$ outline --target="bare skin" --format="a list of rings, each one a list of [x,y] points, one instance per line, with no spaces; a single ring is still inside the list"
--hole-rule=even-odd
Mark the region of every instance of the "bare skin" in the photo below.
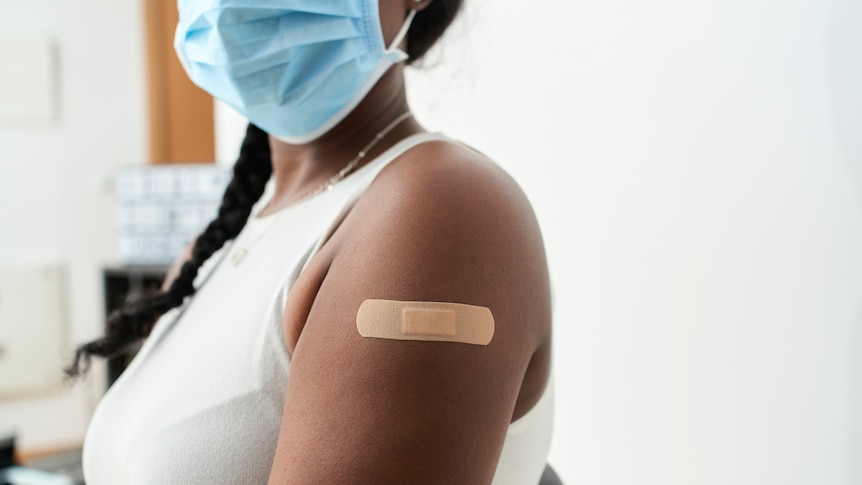
[[[284,310],[284,333],[292,356],[281,429],[268,484],[491,484],[509,424],[529,411],[542,395],[550,372],[551,340],[550,290],[543,243],[531,206],[517,184],[490,160],[465,146],[436,140],[412,149],[385,168],[293,286]],[[290,145],[270,138],[276,193],[261,215],[270,214],[290,205],[339,171],[376,133],[408,109],[401,65],[391,69],[346,119],[320,139],[305,145]],[[412,301],[455,302],[490,307],[497,326],[489,346],[361,338],[354,322],[360,303],[370,298]],[[380,16],[387,45],[396,35],[409,8],[424,8],[431,1],[379,0]],[[411,118],[387,135],[366,157],[370,160],[403,138],[424,130]]]
[[[350,484],[490,484],[509,423],[526,413],[540,397],[548,376],[550,352],[550,308],[542,242],[529,205],[516,185],[494,165],[465,147],[437,142],[420,145],[384,170],[294,287],[285,309],[285,332],[293,354],[281,432],[269,484],[345,483]],[[361,338],[355,328],[355,314],[366,298],[469,303],[490,308],[497,324],[494,338],[487,347],[435,342],[411,342]]]

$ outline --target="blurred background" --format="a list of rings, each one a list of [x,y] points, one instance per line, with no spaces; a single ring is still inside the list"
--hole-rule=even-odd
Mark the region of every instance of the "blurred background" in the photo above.
[[[442,44],[408,78],[411,102],[421,124],[463,140],[492,157],[520,182],[533,203],[544,233],[554,285],[556,422],[550,461],[566,484],[862,484],[862,28],[862,3],[854,0],[682,0],[525,3],[506,0],[467,0],[467,9]],[[217,191],[237,152],[246,121],[185,82],[170,48],[172,4],[154,0],[0,0],[0,432],[16,433],[19,455],[32,458],[79,447],[94,407],[110,378],[110,368],[100,364],[82,385],[64,388],[58,374],[74,344],[99,335],[113,288],[146,284],[142,263],[155,268],[163,256],[140,248],[171,250],[199,220],[176,220],[193,209],[205,220],[212,202],[188,186]],[[158,223],[171,228],[172,241],[145,239]]]

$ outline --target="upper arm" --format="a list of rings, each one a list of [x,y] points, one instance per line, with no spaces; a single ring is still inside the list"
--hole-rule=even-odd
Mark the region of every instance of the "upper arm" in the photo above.
[[[383,173],[338,231],[342,237],[318,290],[293,353],[281,431],[270,483],[286,484],[349,483],[478,484],[491,482],[527,365],[539,342],[541,319],[547,319],[547,277],[541,240],[531,211],[519,189],[506,177],[484,164],[430,163],[416,170],[404,163]],[[439,342],[391,340],[361,337],[356,328],[356,312],[365,299],[462,303],[490,308],[495,319],[495,334],[487,346]],[[445,157],[448,151],[418,150],[414,157],[430,153]]]

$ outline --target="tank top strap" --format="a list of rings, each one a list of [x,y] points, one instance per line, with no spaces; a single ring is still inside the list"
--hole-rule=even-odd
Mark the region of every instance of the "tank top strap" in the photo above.
[[[438,131],[433,133],[419,133],[406,137],[397,143],[353,174],[361,178],[337,215],[330,224],[307,255],[296,276],[301,273],[329,238],[340,225],[356,203],[374,181],[381,171],[392,162],[411,149],[419,145],[431,141],[452,140]]]

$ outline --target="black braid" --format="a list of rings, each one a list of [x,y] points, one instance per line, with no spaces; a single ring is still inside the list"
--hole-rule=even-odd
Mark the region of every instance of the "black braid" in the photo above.
[[[193,284],[200,268],[210,257],[228,241],[236,237],[245,225],[254,204],[259,200],[272,173],[271,156],[267,134],[250,123],[237,161],[233,169],[233,176],[226,190],[216,218],[212,221],[195,241],[190,260],[183,264],[177,277],[166,291],[144,297],[128,303],[124,308],[114,311],[108,316],[105,337],[82,345],[77,349],[72,363],[64,370],[68,377],[75,378],[86,372],[92,355],[108,358],[117,355],[148,336],[160,316],[183,303],[186,297],[191,297],[196,291]]]

